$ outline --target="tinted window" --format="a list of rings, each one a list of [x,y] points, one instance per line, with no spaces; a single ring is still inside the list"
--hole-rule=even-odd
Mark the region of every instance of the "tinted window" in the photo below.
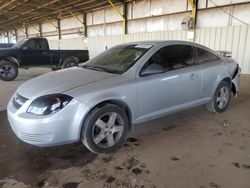
[[[47,49],[47,44],[46,40],[42,39],[38,39],[36,40],[36,44],[35,48],[38,50],[42,50]]]
[[[29,40],[24,46],[29,48],[27,49],[34,50],[35,48],[35,41],[34,40]]]
[[[205,50],[198,48],[197,49],[198,59],[198,63],[204,63],[217,60],[219,59],[217,56]]]
[[[161,49],[154,54],[149,60],[146,65],[143,69],[144,69],[151,64],[157,64],[163,67],[165,71],[166,70],[172,70],[186,67],[195,64],[194,57],[194,52],[193,47],[185,45],[171,45],[173,46],[168,46]]]
[[[47,43],[45,39],[31,39],[33,40],[29,40],[24,46],[24,47],[28,47],[28,49],[33,50],[44,50],[48,49]]]

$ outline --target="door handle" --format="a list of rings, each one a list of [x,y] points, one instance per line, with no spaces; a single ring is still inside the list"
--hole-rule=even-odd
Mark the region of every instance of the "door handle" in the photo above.
[[[191,79],[194,80],[198,78],[198,74],[196,73],[192,73],[191,75]]]

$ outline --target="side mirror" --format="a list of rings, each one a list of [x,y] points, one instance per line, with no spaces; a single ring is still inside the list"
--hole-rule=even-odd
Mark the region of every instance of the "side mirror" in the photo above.
[[[152,64],[150,65],[145,69],[141,72],[141,76],[145,76],[153,74],[163,73],[165,70],[161,65],[157,64]]]

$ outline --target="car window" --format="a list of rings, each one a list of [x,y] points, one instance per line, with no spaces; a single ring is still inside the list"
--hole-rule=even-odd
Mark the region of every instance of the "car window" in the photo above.
[[[212,61],[215,61],[219,59],[217,56],[211,53],[206,50],[199,48],[197,48],[198,62],[200,64]]]
[[[162,48],[159,50],[151,57],[143,68],[142,70],[145,70],[149,65],[154,64],[160,65],[165,71],[169,70],[173,70],[182,68],[193,65],[195,64],[194,57],[194,50],[192,46],[184,45],[170,45],[172,46],[167,46]]]

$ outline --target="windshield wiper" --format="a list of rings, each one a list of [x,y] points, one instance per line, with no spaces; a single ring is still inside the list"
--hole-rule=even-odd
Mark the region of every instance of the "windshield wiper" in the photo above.
[[[94,70],[105,72],[107,72],[105,69],[98,67],[88,65],[84,65],[81,67],[89,69]]]
[[[84,65],[81,67],[93,70],[95,70],[104,72],[116,74],[120,74],[120,72],[118,71],[113,70],[106,68],[99,67],[88,65]]]

